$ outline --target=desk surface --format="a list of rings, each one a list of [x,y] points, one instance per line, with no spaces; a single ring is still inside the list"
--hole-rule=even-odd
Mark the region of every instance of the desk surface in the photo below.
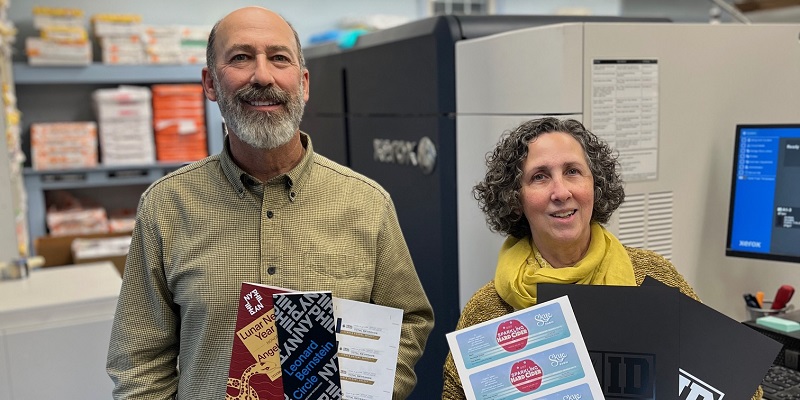
[[[744,324],[753,327],[766,331],[771,332],[791,338],[795,339],[800,340],[800,331],[788,332],[781,331],[762,325],[757,324],[755,320],[749,320],[744,322]],[[789,312],[785,314],[775,315],[777,317],[783,318],[789,320],[800,322],[800,310],[798,311]]]
[[[119,273],[111,262],[58,267],[48,267],[33,271],[29,277],[17,280],[0,281],[0,400],[48,399],[53,398],[97,400],[109,398],[113,385],[105,371],[105,364],[114,312],[121,284]]]
[[[0,318],[4,315],[57,306],[65,306],[103,300],[112,300],[116,302],[121,286],[121,278],[117,270],[111,262],[100,262],[66,266],[41,268],[32,271],[29,277],[21,279],[0,281]]]

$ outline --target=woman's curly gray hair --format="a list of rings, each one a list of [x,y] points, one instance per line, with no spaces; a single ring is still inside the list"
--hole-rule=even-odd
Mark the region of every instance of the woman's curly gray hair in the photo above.
[[[571,119],[563,120],[549,117],[527,121],[511,131],[505,132],[493,152],[487,154],[486,160],[488,169],[484,180],[473,188],[473,194],[485,214],[489,226],[493,231],[519,238],[531,235],[530,226],[522,211],[520,190],[521,191],[522,166],[528,154],[528,144],[543,134],[554,132],[564,132],[575,138],[582,145],[594,182],[594,203],[591,221],[606,223],[625,198],[623,183],[617,168],[619,164],[617,156],[607,143],[586,129],[580,122]]]

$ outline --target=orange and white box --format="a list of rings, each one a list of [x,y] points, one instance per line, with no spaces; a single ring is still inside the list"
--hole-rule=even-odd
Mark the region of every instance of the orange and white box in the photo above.
[[[103,51],[101,58],[103,64],[112,65],[139,65],[147,63],[146,53],[142,51],[129,53],[111,52],[107,52]]]
[[[82,44],[88,42],[88,34],[85,28],[76,26],[46,26],[40,30],[40,37],[45,40],[64,43],[77,43]]]
[[[157,157],[159,161],[191,161],[200,159],[207,156],[207,140],[205,122],[205,103],[202,86],[198,84],[164,84],[160,85],[152,85],[156,149]]]
[[[92,60],[92,54],[91,43],[87,41],[83,43],[75,42],[65,42],[53,41],[36,37],[27,37],[25,44],[27,58],[30,65],[89,65]]]
[[[46,170],[93,167],[97,166],[98,162],[97,143],[97,126],[95,122],[61,122],[57,123],[31,123],[31,142],[32,166],[34,170]]]
[[[96,114],[99,120],[132,119],[142,119],[149,120],[152,116],[152,110],[149,104],[145,103],[118,103],[108,102],[97,106]]]
[[[72,8],[49,7],[37,6],[33,8],[33,25],[35,29],[40,30],[50,26],[66,26],[83,27],[84,21],[84,13],[82,9]]]
[[[144,46],[139,35],[123,35],[119,36],[110,36],[102,37],[99,39],[102,59],[103,64],[144,64],[146,61],[146,54]]]
[[[140,35],[143,30],[142,19],[141,15],[135,14],[97,14],[92,16],[92,22],[94,35],[100,37],[109,36],[132,35]]]
[[[211,26],[203,25],[185,25],[181,27],[181,44],[180,48],[181,54],[181,64],[206,64],[206,47],[209,35],[211,30]]]
[[[207,42],[209,36],[212,28],[212,26],[208,25],[180,25],[180,31],[181,39],[185,41],[200,41]]]
[[[109,231],[107,217],[105,209],[101,207],[96,207],[92,208],[81,208],[62,210],[58,210],[54,208],[49,209],[46,213],[46,221],[49,231],[52,236],[62,236],[79,234],[100,233],[104,233]]]
[[[144,43],[148,45],[157,45],[178,48],[181,43],[181,30],[180,26],[172,25],[157,26],[151,25],[143,28],[142,38]]]
[[[199,49],[194,49],[190,48],[182,47],[181,54],[181,64],[206,64],[207,60],[206,55],[205,48]]]
[[[155,54],[147,53],[147,63],[151,64],[174,65],[181,64],[183,59],[182,55],[180,53],[170,54]]]
[[[139,50],[143,49],[143,44],[139,35],[119,35],[117,36],[107,36],[99,38],[99,43],[101,47],[110,51],[122,51]]]
[[[133,231],[135,225],[136,209],[117,209],[108,213],[109,227],[111,232],[129,232]]]
[[[182,64],[181,41],[181,28],[177,25],[166,25],[164,26],[149,26],[145,27],[142,39],[145,45],[148,63],[153,64]]]

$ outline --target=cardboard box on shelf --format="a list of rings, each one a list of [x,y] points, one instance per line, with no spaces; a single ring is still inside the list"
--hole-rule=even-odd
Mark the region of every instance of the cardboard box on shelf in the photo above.
[[[130,235],[116,237],[86,238],[76,238],[71,245],[71,251],[73,262],[77,264],[84,263],[102,261],[112,261],[122,277],[124,270],[124,265],[130,245],[131,237]]]
[[[74,259],[72,251],[72,244],[75,239],[89,239],[108,238],[130,236],[130,232],[111,232],[113,233],[92,234],[68,236],[43,236],[36,239],[34,243],[34,248],[37,255],[44,257],[45,260],[44,267],[51,267],[107,260],[113,262],[121,275],[124,268],[126,255],[106,256],[95,258],[82,258]]]

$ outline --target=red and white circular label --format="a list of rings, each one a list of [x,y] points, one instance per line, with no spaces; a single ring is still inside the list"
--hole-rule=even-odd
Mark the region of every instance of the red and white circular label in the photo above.
[[[511,320],[501,323],[498,327],[496,337],[497,343],[504,349],[509,352],[513,352],[523,349],[527,344],[529,331],[526,326],[517,320]]]
[[[511,369],[510,378],[511,383],[521,392],[530,392],[538,389],[541,385],[543,374],[542,370],[534,361],[527,359],[525,359],[518,362],[514,363]]]

